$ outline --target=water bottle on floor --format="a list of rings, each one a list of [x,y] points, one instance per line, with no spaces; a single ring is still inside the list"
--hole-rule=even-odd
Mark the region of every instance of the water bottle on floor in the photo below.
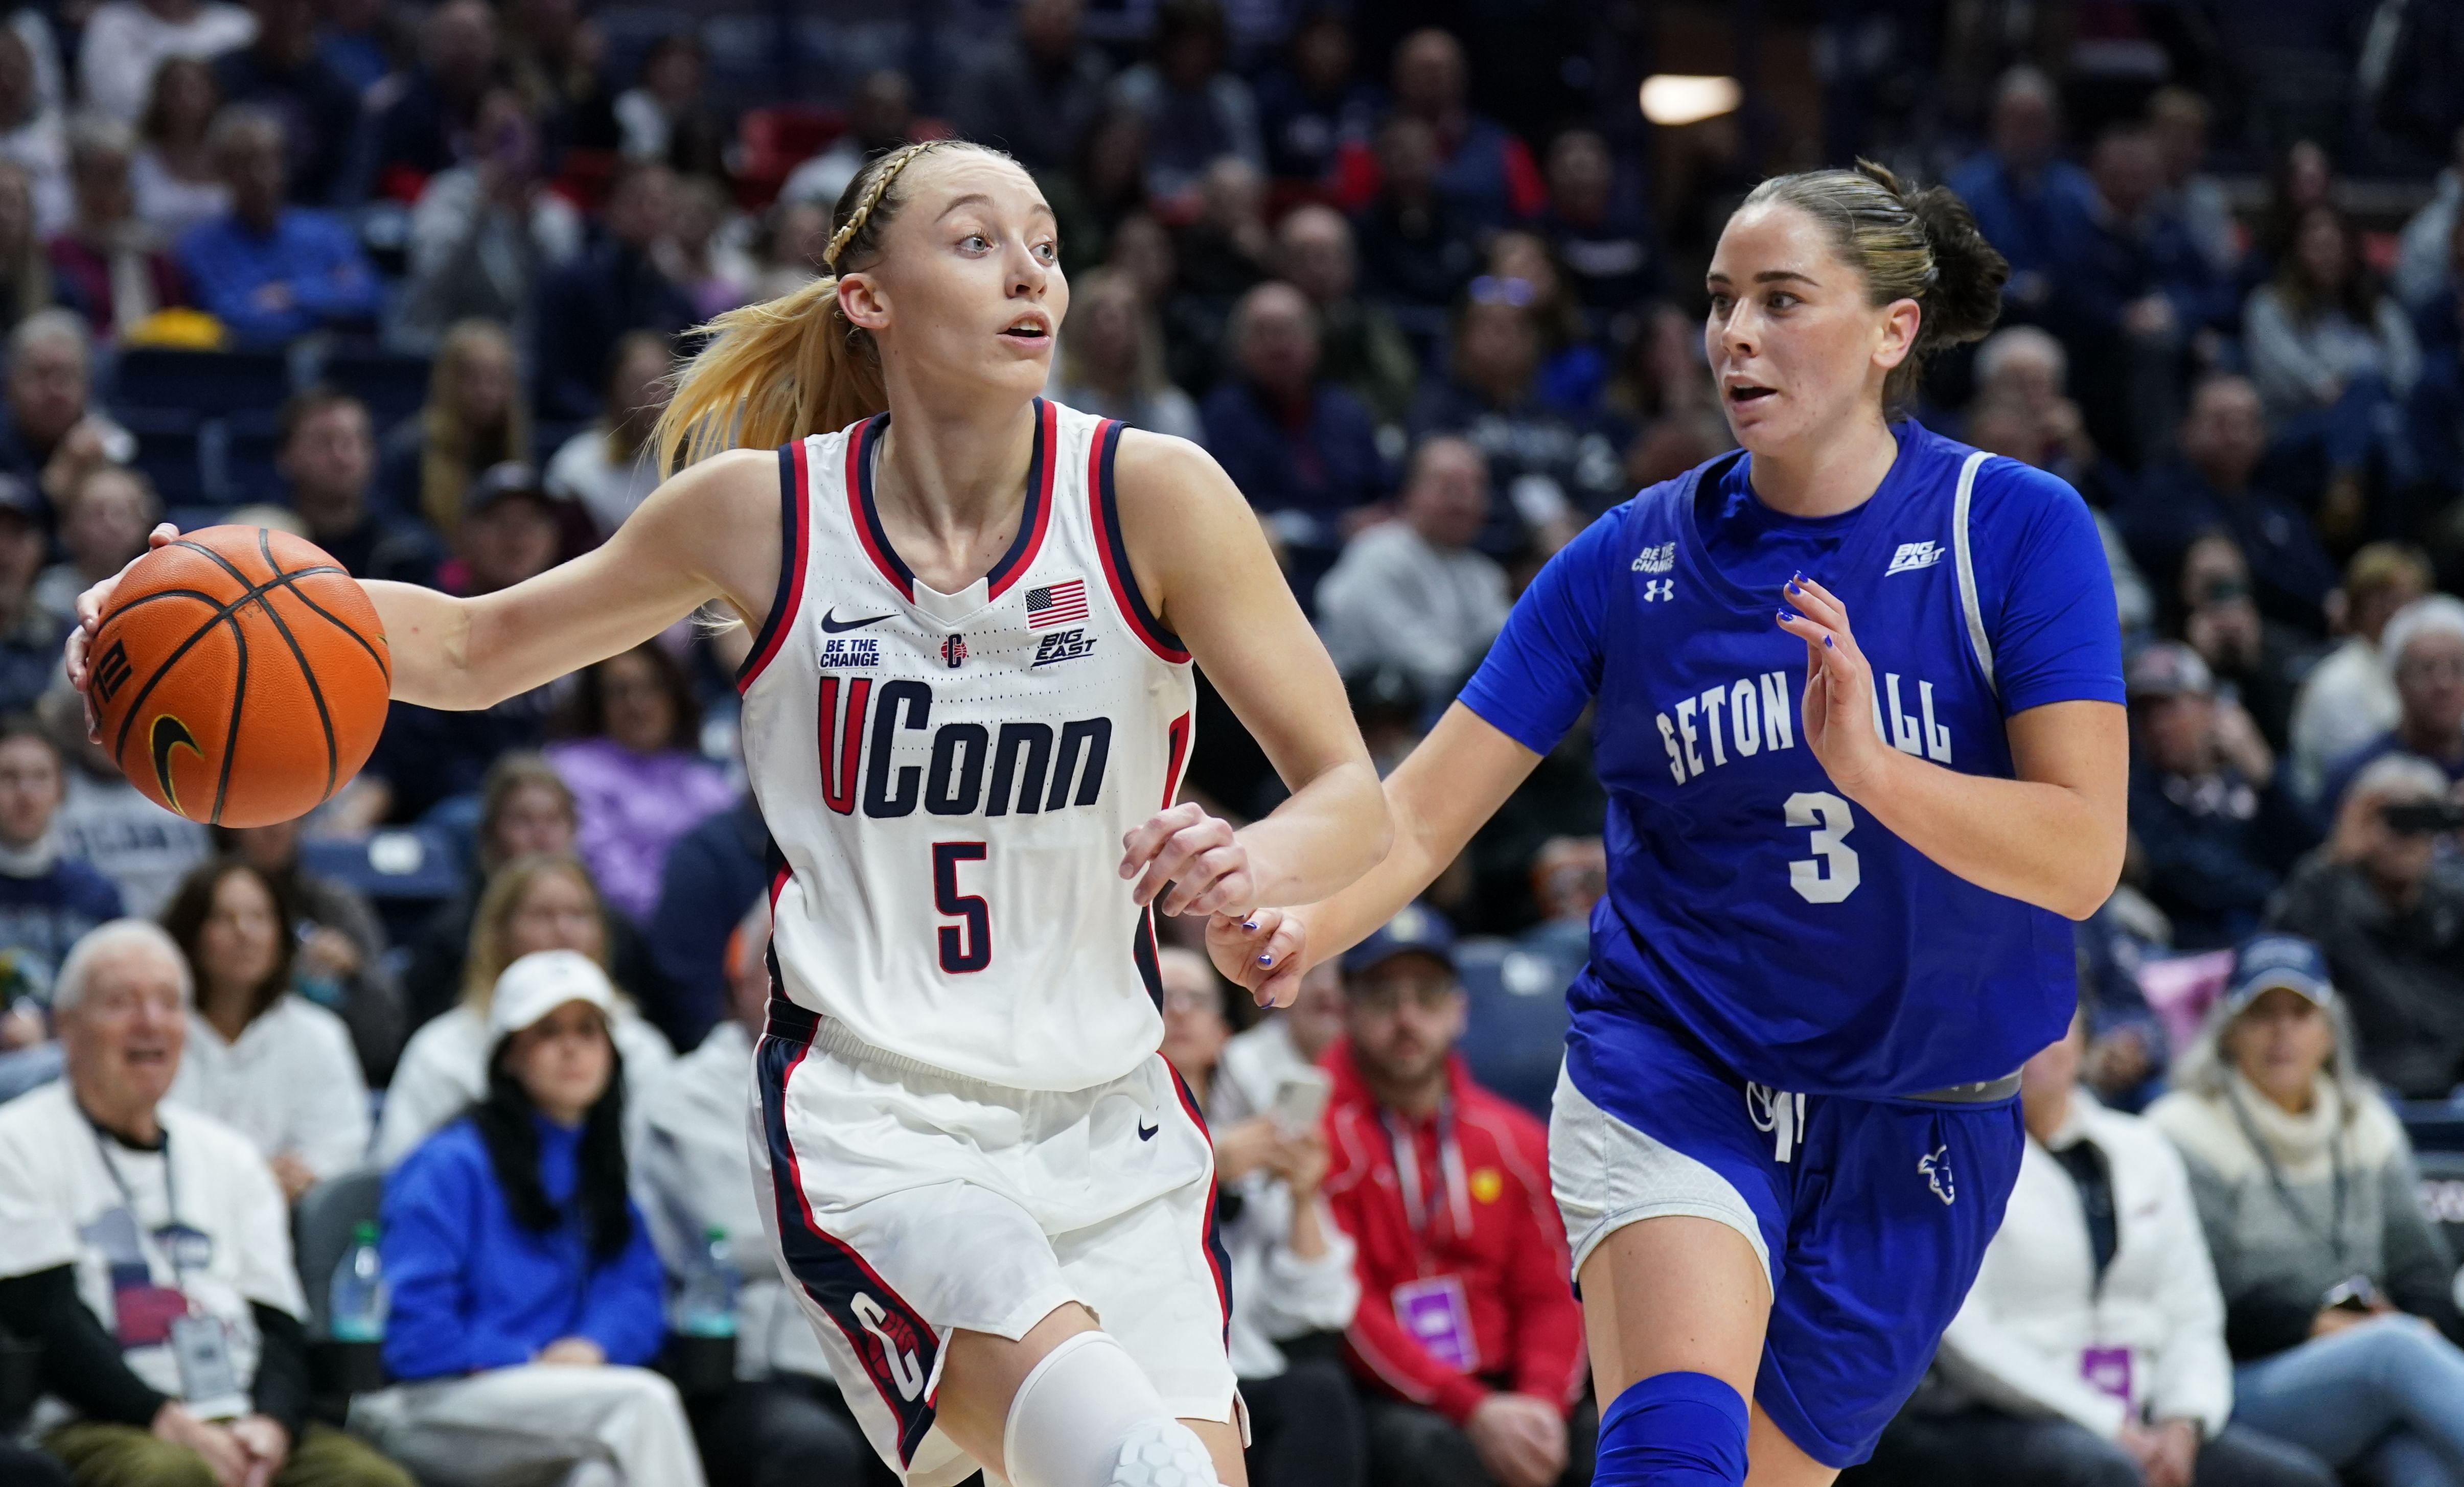
[[[334,1269],[329,1289],[329,1334],[336,1342],[375,1343],[384,1339],[389,1301],[377,1244],[378,1225],[364,1220],[355,1227],[353,1243]]]
[[[729,1256],[727,1230],[714,1225],[705,1231],[704,1242],[688,1274],[676,1301],[675,1330],[685,1337],[732,1338],[737,1334],[736,1274]]]

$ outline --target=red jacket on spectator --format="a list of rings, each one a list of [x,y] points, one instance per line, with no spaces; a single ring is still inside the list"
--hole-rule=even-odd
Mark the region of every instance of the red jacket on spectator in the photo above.
[[[1354,1372],[1404,1399],[1435,1409],[1460,1425],[1493,1389],[1529,1393],[1571,1410],[1585,1386],[1587,1364],[1580,1309],[1569,1283],[1570,1256],[1549,1184],[1546,1129],[1529,1114],[1475,1084],[1460,1057],[1450,1059],[1448,1107],[1436,1119],[1412,1122],[1383,1115],[1341,1040],[1321,1061],[1334,1080],[1326,1120],[1331,1161],[1323,1190],[1338,1224],[1355,1240],[1362,1299],[1345,1341]],[[1420,1189],[1424,1224],[1415,1228],[1410,1192]],[[1413,1157],[1408,1172],[1397,1163],[1397,1145],[1407,1138]],[[1446,1323],[1449,1314],[1468,1321],[1468,1340]],[[1406,1312],[1422,1321],[1418,1332],[1402,1319]]]

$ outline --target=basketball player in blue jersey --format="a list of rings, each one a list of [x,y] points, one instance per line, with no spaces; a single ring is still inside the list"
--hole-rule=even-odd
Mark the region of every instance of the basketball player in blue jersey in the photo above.
[[[1893,420],[1927,351],[1987,331],[2008,269],[1955,197],[1863,165],[1768,180],[1727,222],[1710,267],[1706,351],[1739,449],[1638,495],[1594,524],[1545,566],[1457,703],[1385,785],[1397,841],[1380,867],[1326,901],[1222,927],[1212,946],[1224,971],[1278,1002],[1308,968],[1364,937],[1425,887],[1593,703],[1595,760],[1608,794],[1609,893],[1595,912],[1551,1122],[1551,1177],[1570,1233],[1602,1414],[1599,1487],[1821,1484],[1860,1459],[1919,1380],[1998,1225],[2023,1148],[2016,1069],[2065,1030],[2075,997],[2070,925],[2106,898],[2123,858],[2126,750],[2119,638],[2110,579],[2087,509],[2060,480]]]
[[[905,146],[869,160],[836,205],[821,277],[784,297],[724,314],[682,377],[653,444],[690,457],[600,549],[502,592],[466,599],[400,584],[368,583],[390,647],[392,696],[434,708],[481,708],[649,640],[710,603],[732,609],[754,635],[738,682],[747,775],[774,841],[770,1018],[748,1079],[749,1144],[774,1256],[875,1450],[909,1487],[949,1487],[981,1470],[1016,1487],[1240,1487],[1243,1410],[1226,1351],[1229,1274],[1215,1230],[1215,1161],[1195,1102],[1162,1059],[1154,913],[1212,913],[1324,897],[1375,862],[1389,836],[1381,792],[1332,667],[1281,577],[1254,513],[1204,450],[1041,399],[1067,300],[1053,213],[1028,174],[1000,151],[945,140]],[[1273,813],[1239,830],[1177,798],[1191,744],[1195,665],[1201,665],[1294,791]],[[84,594],[68,670],[85,686],[84,644],[113,587]]]

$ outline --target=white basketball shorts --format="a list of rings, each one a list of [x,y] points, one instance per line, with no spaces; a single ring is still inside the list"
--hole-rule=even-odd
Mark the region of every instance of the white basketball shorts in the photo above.
[[[1233,1421],[1237,1385],[1226,1355],[1229,1271],[1216,1230],[1213,1148],[1194,1100],[1160,1055],[1111,1083],[1072,1092],[1023,1091],[952,1075],[858,1042],[841,1025],[774,995],[755,1062],[750,1145],[762,1214],[781,1274],[822,1340],[846,1398],[882,1459],[912,1487],[951,1487],[979,1467],[935,1425],[942,1358],[954,1328],[1017,1339],[1064,1302],[1081,1301],[1142,1367],[1176,1417]]]

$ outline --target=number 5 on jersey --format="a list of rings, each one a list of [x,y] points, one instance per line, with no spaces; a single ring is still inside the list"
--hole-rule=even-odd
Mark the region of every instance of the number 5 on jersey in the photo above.
[[[1812,904],[1837,904],[1853,894],[1861,880],[1858,853],[1843,842],[1854,827],[1856,823],[1848,802],[1829,792],[1801,792],[1789,797],[1784,804],[1786,822],[1792,827],[1813,827],[1809,844],[1815,857],[1789,862],[1790,884],[1796,893]]]
[[[958,919],[961,924],[942,927],[937,929],[938,963],[943,972],[954,974],[980,972],[991,963],[992,953],[988,905],[981,896],[965,894],[959,890],[957,870],[960,864],[986,860],[988,845],[980,842],[945,842],[933,843],[934,899],[937,913]]]

